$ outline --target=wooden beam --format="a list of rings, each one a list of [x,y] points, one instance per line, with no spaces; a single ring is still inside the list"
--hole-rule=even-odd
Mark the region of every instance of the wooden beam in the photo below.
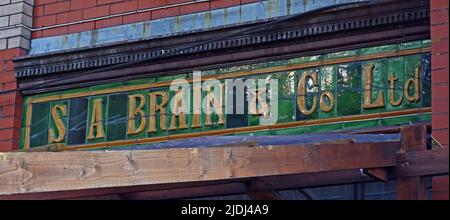
[[[363,173],[379,181],[387,182],[388,181],[388,177],[387,170],[383,168],[373,168],[371,169],[363,169]]]
[[[428,176],[449,175],[449,149],[438,149],[440,150],[435,150],[415,151],[404,153],[397,154],[397,166],[394,168],[390,168],[388,174],[391,179],[396,178],[407,177],[424,176]]]
[[[427,190],[425,181],[423,177],[417,176],[412,176],[414,177],[399,178],[396,185],[397,193],[397,199],[402,200],[427,200]],[[409,127],[401,127],[401,145],[400,152],[403,153],[413,151],[426,151],[427,144],[426,143],[426,128],[423,126],[413,126]]]
[[[94,189],[113,187],[136,186],[158,184],[185,183],[203,181],[226,180],[246,178],[343,170],[364,168],[389,167],[395,165],[395,154],[398,150],[399,142],[385,142],[383,143],[358,143],[324,144],[260,147],[241,147],[188,149],[169,149],[138,151],[113,151],[53,152],[18,152],[0,153],[0,195],[71,190]]]
[[[269,191],[265,191],[255,192],[251,192],[247,193],[250,199],[255,200],[282,200],[282,199],[279,193],[273,190]]]

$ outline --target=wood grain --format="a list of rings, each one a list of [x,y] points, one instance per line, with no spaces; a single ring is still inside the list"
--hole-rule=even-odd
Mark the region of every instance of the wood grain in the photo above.
[[[180,183],[233,179],[330,171],[394,166],[396,153],[399,147],[399,142],[386,142],[384,143],[357,143],[321,144],[257,147],[239,147],[207,148],[197,149],[193,148],[134,151],[48,152],[20,152],[0,153],[0,195],[41,192],[88,189],[159,184]]]

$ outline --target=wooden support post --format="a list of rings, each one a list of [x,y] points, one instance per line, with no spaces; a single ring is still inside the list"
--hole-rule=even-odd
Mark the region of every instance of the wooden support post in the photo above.
[[[427,200],[427,190],[425,181],[423,177],[417,176],[412,176],[414,177],[399,178],[396,185],[397,191],[397,200]],[[400,149],[401,153],[412,151],[425,151],[427,146],[426,141],[426,128],[423,126],[413,126],[409,127],[403,127],[401,130],[401,145]],[[397,166],[410,166],[406,163],[404,164],[400,164]]]

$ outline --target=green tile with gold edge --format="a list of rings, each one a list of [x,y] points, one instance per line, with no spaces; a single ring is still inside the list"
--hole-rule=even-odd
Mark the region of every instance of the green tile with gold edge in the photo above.
[[[343,127],[342,123],[335,123],[331,124],[327,124],[310,126],[306,126],[306,133],[309,134],[314,133],[331,132],[338,131],[343,129]]]
[[[60,105],[58,106],[63,106],[64,109],[65,107],[65,113],[66,117],[60,108],[57,109],[57,113],[59,118],[62,122],[65,129],[65,132],[63,141],[58,143],[62,143],[67,144],[68,127],[68,123],[69,109],[68,101],[58,101],[54,102],[51,102],[50,107],[50,112],[51,112],[54,107],[55,106]],[[54,138],[55,138],[59,137],[58,128],[57,130],[56,122],[56,118],[53,118],[52,114],[50,113],[50,119],[49,125],[48,129],[52,129],[54,133]]]
[[[25,145],[24,147],[25,143],[25,139],[26,127],[21,127],[20,130],[20,136],[21,134],[20,138],[21,136],[19,143],[19,149],[24,149]]]
[[[48,103],[39,103],[33,104],[31,117],[30,136],[30,147],[36,147],[46,145],[48,144],[48,131],[50,116],[50,103],[46,102]]]
[[[93,96],[89,97],[88,113],[87,120],[88,123],[87,128],[87,133],[86,135],[87,143],[96,143],[105,142],[106,140],[106,130],[107,132],[106,123],[107,116],[108,102],[108,97],[105,95],[101,96]],[[95,132],[99,129],[94,127],[95,130],[93,131],[94,139],[87,139],[89,135],[91,127],[91,123],[93,115],[94,108],[94,104],[95,100],[100,100],[98,99],[102,100],[101,108],[102,116],[103,121],[102,121],[101,125],[103,126],[103,130],[105,137],[101,138],[103,137],[96,138],[97,136],[97,132]]]
[[[401,110],[405,108],[405,98],[403,94],[403,87],[405,83],[404,76],[405,69],[404,66],[404,57],[394,57],[387,60],[388,64],[387,77],[388,77],[387,88],[388,88],[386,94],[385,93],[386,109],[388,111],[396,111]],[[397,79],[394,82],[394,87],[393,92],[394,96],[394,100],[391,100],[391,95],[390,82],[389,80],[392,75]],[[401,99],[401,102],[397,104],[396,102],[399,102]]]
[[[367,128],[380,126],[380,120],[378,119],[374,119],[370,120],[362,121],[344,122],[343,125],[343,129],[347,130],[356,129],[362,129]]]
[[[403,116],[387,118],[382,118],[381,121],[381,125],[384,126],[393,126],[406,124],[420,121],[420,116],[418,115],[413,115],[409,116]]]
[[[409,56],[405,56],[405,82],[406,82],[411,79],[411,80],[415,80],[415,76],[416,68],[419,68],[419,91],[417,91],[420,97],[422,92],[420,87],[420,81],[422,69],[422,55],[411,55]],[[414,100],[414,101],[407,101],[405,96],[405,107],[408,109],[415,108],[419,108],[421,103],[421,102],[420,98],[418,101]],[[410,96],[414,97],[416,93],[414,84],[410,84],[409,89],[405,88],[409,91]]]
[[[377,46],[373,47],[365,48],[360,49],[359,54],[362,55],[367,55],[381,53],[391,52],[395,52],[399,49],[397,44],[393,44],[391,45],[387,45]]]
[[[150,113],[149,108],[150,98],[148,94],[148,90],[139,90],[135,91],[131,91],[127,93],[128,97],[127,105],[129,109],[130,103],[130,99],[129,97],[133,95],[144,95],[145,99],[145,104],[142,110],[145,114],[145,123],[145,127],[144,131],[141,132],[137,134],[127,134],[127,140],[139,139],[148,137],[147,136],[147,132],[149,127],[149,115]],[[142,118],[140,114],[138,114],[134,116],[135,123],[134,121],[135,127],[133,130],[137,129],[140,124],[141,124]],[[136,108],[141,104],[140,99],[137,99],[136,104]],[[130,120],[133,118],[127,114],[127,120]],[[127,124],[127,129],[128,131],[128,126]]]
[[[201,124],[203,125],[202,130],[205,131],[216,130],[225,129],[226,127],[226,122],[227,116],[226,118],[226,113],[224,98],[225,93],[223,93],[223,95],[216,94],[214,93],[214,89],[211,90],[215,97],[222,100],[221,104],[222,104],[221,108],[222,114],[223,124],[219,124],[219,116],[216,112],[212,106],[210,109],[211,113],[210,117],[211,121],[211,125],[206,125],[206,106],[204,106],[206,103],[206,98],[208,94],[208,92],[204,90],[202,90],[202,113],[200,119],[201,117]],[[222,85],[224,84],[224,80],[221,80]],[[223,96],[221,97],[216,97],[218,96]]]
[[[357,115],[361,113],[362,81],[362,67],[361,63],[357,62],[356,63],[342,64],[337,66],[337,89],[336,102],[336,106],[337,116]]]
[[[366,65],[374,65],[372,77],[372,98],[369,103],[373,103],[380,99],[384,100],[379,107],[370,108],[366,108],[362,107],[362,114],[368,114],[384,112],[386,111],[386,96],[388,85],[386,74],[387,68],[387,59],[378,59],[380,60],[375,60],[364,62],[362,64],[362,69],[363,73],[362,82],[363,94],[361,98],[361,103],[364,103],[368,100],[364,100],[364,92],[366,92],[364,87],[364,83],[366,79],[363,77],[365,76],[364,71],[366,69]],[[378,96],[382,95],[381,98]]]

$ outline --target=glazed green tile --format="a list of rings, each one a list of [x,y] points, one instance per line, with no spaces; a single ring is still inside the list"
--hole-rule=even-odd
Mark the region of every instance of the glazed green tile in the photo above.
[[[122,82],[115,82],[117,83],[102,84],[104,85],[91,86],[90,90],[93,91],[98,91],[106,89],[120,88],[122,86]]]
[[[422,47],[430,47],[431,45],[431,40],[429,39],[425,40],[423,40],[422,43]]]
[[[50,116],[50,103],[36,103],[38,104],[33,104],[32,114],[31,118],[30,135],[30,147],[36,147],[46,145],[48,144],[48,132]]]
[[[393,44],[391,45],[385,45],[373,47],[365,48],[360,49],[360,55],[367,55],[381,53],[390,52],[394,52],[398,50],[398,46],[397,44]]]
[[[347,51],[343,51],[331,53],[324,55],[323,58],[324,61],[329,60],[333,60],[341,58],[355,57],[358,56],[359,50],[351,50]]]
[[[73,145],[86,144],[87,127],[88,119],[87,121],[88,113],[88,106],[89,98],[85,97],[83,98],[73,99],[69,101],[68,120],[68,134],[67,143],[69,146]]]
[[[336,123],[334,124],[329,124],[310,126],[306,126],[306,134],[315,133],[332,132],[342,130],[343,126],[342,123]]]
[[[241,65],[229,67],[220,68],[216,70],[215,69],[215,74],[225,74],[235,72],[246,71],[250,71],[252,69],[252,65],[251,64],[247,64],[245,65]]]
[[[133,80],[126,81],[121,84],[124,86],[128,86],[143,85],[156,82],[156,78],[152,77],[154,78],[147,78],[143,79]]]
[[[362,82],[362,67],[361,63],[352,63],[346,64],[338,65],[337,70],[337,89],[336,102],[337,116],[342,116],[360,114],[361,112]]]
[[[422,41],[409,41],[411,42],[400,43],[399,46],[399,50],[400,50],[417,49],[422,47]]]
[[[27,127],[21,127],[20,130],[21,137],[19,143],[19,149],[24,149],[24,145],[25,139],[26,138],[25,135]]]
[[[431,113],[423,113],[425,114],[421,114],[420,117],[420,121],[430,121],[432,120],[432,116]]]
[[[319,95],[319,86],[320,82],[318,77],[318,79],[316,87],[310,77],[306,82],[306,90],[305,101],[306,109],[312,109],[314,105],[314,99],[316,99],[316,108],[314,112],[310,115],[304,115],[299,109],[297,105],[296,112],[296,120],[298,121],[302,120],[315,119],[319,118],[319,114],[318,112],[320,108],[318,95]],[[296,78],[296,85],[298,86],[301,78],[303,74],[315,72],[319,76],[320,72],[320,68],[315,68],[311,69],[308,69],[297,71]],[[296,95],[297,99],[300,98],[298,91],[296,91]]]
[[[271,134],[270,130],[264,130],[260,131],[249,132],[237,133],[233,135],[237,136],[266,136]]]
[[[421,106],[424,107],[431,107],[431,99],[432,95],[431,92],[431,87],[432,83],[431,78],[432,71],[431,70],[431,54],[426,54],[422,55],[422,64],[421,85],[422,89],[421,98]]]
[[[418,66],[422,72],[422,56],[420,55],[412,55],[410,56],[405,56],[405,82],[409,79],[414,79],[415,77],[415,71]],[[421,101],[415,101],[411,102],[405,99],[405,104],[406,108],[419,108],[421,103]],[[414,94],[414,85],[409,86],[409,92],[412,97]],[[420,95],[422,92],[420,88],[419,93]],[[421,78],[421,74],[419,74],[420,79]],[[421,87],[420,85],[419,88]]]
[[[297,104],[295,99],[279,99],[278,102],[278,118],[277,123],[283,123],[296,121],[296,112]]]
[[[394,85],[394,93],[395,101],[402,99],[402,101],[399,106],[395,106],[391,104],[390,95],[391,91],[390,88],[390,84],[389,80],[386,85],[388,89],[385,95],[386,107],[387,112],[388,111],[396,111],[401,110],[405,108],[405,100],[403,88],[405,83],[404,76],[405,69],[404,64],[404,58],[402,57],[396,57],[394,58],[390,58],[386,61],[388,62],[387,79],[387,81],[391,75],[394,75],[397,79]]]
[[[185,73],[187,74],[181,74],[165,76],[161,76],[156,78],[156,82],[168,82],[178,79],[187,79],[189,76],[189,74]]]
[[[278,60],[274,61],[270,61],[261,63],[252,64],[251,66],[252,70],[255,70],[267,68],[281,66],[286,66],[288,64],[287,60]]]
[[[128,107],[127,103],[128,101],[128,96],[125,92],[121,94],[114,94],[108,96],[108,107],[107,111],[108,113],[106,123],[106,140],[109,141],[122,140],[126,139],[127,128],[127,124],[128,120],[127,121]]]
[[[319,77],[320,85],[319,83],[320,92],[322,93],[326,91],[332,92],[334,98],[334,102],[332,104],[330,99],[326,98],[325,101],[328,105],[334,105],[333,109],[329,112],[324,112],[320,107],[320,97],[318,97],[319,106],[318,108],[319,114],[319,118],[326,118],[335,117],[337,113],[336,102],[337,82],[337,77],[336,75],[337,71],[337,67],[335,66],[326,66],[321,68]]]
[[[420,121],[420,116],[418,115],[413,115],[411,116],[404,116],[388,118],[382,118],[381,121],[381,126],[393,126],[406,124]]]
[[[62,120],[63,124],[67,131],[68,125],[68,118],[69,108],[68,101],[59,101],[55,102],[52,102],[50,106],[50,111],[51,113],[51,109],[56,105],[58,105],[65,106],[66,110],[66,116],[63,116],[62,112],[58,110],[57,113],[58,114],[60,119]],[[48,129],[53,129],[53,130],[55,133],[55,137],[59,136],[58,131],[55,122],[52,117],[50,112],[50,120]],[[68,132],[66,132],[63,142],[60,143],[67,143],[67,134]]]
[[[297,88],[295,84],[295,71],[290,71],[286,72],[280,72],[272,74],[271,73],[271,77],[273,80],[277,80],[278,84],[278,97],[281,98],[293,98],[295,97],[296,89]]]
[[[301,57],[290,59],[287,62],[288,65],[297,64],[303,64],[312,62],[316,62],[321,61],[322,57],[321,55],[317,55],[313,56]]]
[[[23,127],[27,126],[26,123],[28,107],[28,104],[27,103],[29,99],[28,97],[24,97],[22,107],[23,111],[21,112],[23,112],[21,116],[21,127]],[[23,137],[25,136],[20,136]]]
[[[380,94],[380,91],[382,91],[384,99],[384,106],[375,108],[367,109],[362,108],[362,114],[380,113],[386,111],[386,96],[388,89],[388,84],[386,75],[387,67],[387,59],[381,59],[379,60],[375,60],[362,63],[362,69],[364,69],[366,65],[374,65],[373,73],[372,78],[372,98],[371,103],[375,102]],[[364,73],[363,75],[361,85],[364,91]],[[364,103],[364,92],[363,93],[361,99],[361,103]]]
[[[378,119],[374,119],[372,120],[362,121],[344,122],[343,125],[343,129],[349,130],[352,129],[362,129],[367,128],[380,126],[380,120]]]
[[[275,129],[270,131],[270,135],[301,135],[306,133],[306,127],[302,126],[302,127],[289,128],[285,129]]]
[[[105,96],[93,96],[89,98],[88,112],[87,123],[88,121],[87,130],[86,137],[87,137],[90,131],[90,122],[92,117],[94,106],[93,104],[95,99],[102,99],[102,113],[103,125],[103,129],[105,136],[106,136],[107,129],[106,126],[107,113],[108,107],[108,98],[105,94]],[[94,143],[105,142],[105,138],[107,138],[105,137],[103,138],[98,138],[91,140],[87,140],[88,143]],[[96,136],[96,132],[94,130],[94,137]]]

